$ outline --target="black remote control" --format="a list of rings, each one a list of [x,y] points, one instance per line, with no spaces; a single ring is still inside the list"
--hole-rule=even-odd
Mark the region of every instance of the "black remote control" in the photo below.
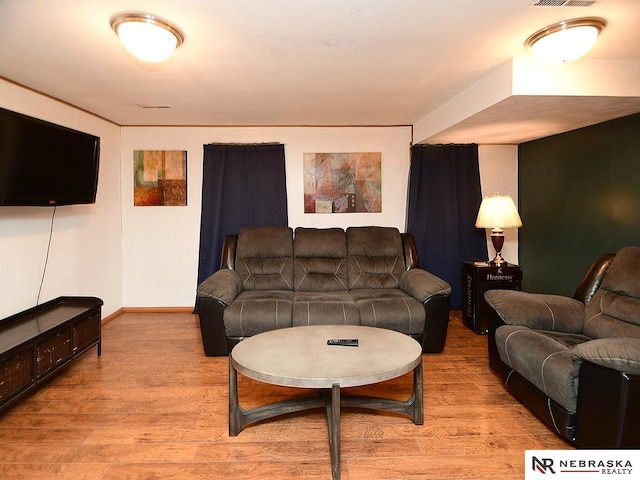
[[[348,346],[357,347],[358,345],[358,339],[331,339],[327,340],[327,345],[344,346]]]

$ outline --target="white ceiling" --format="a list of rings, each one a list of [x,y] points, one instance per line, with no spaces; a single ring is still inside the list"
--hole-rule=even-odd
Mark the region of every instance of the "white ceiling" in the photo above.
[[[640,62],[640,0],[599,0],[590,7],[563,6],[553,7],[534,6],[535,0],[184,0],[0,0],[0,76],[95,114],[120,125],[413,125],[511,59],[529,55],[523,45],[528,36],[544,26],[566,19],[587,16],[603,16],[609,23],[588,58]],[[517,95],[496,103],[415,141],[446,142],[516,143],[640,111],[640,95],[621,97],[590,97]],[[109,25],[110,16],[123,11],[144,11],[167,18],[184,30],[185,42],[170,61],[152,68],[138,63],[125,53]],[[535,117],[535,131],[520,124]]]

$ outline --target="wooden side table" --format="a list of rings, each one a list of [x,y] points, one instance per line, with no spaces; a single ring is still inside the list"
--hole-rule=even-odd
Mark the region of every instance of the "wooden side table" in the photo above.
[[[508,263],[504,263],[499,266],[489,262],[485,262],[468,260],[463,262],[462,269],[463,315],[463,324],[478,334],[488,334],[488,306],[484,298],[484,293],[489,290],[498,289],[521,290],[522,270],[520,266]]]

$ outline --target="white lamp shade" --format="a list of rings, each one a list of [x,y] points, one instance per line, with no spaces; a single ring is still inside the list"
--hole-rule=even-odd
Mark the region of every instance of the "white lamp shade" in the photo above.
[[[155,63],[164,61],[171,57],[177,47],[182,44],[184,37],[181,31],[169,22],[158,17],[146,14],[135,14],[129,13],[118,15],[112,18],[111,23],[113,29],[117,34],[125,49],[134,56],[142,61]]]
[[[497,194],[490,197],[485,197],[482,201],[478,214],[475,226],[478,228],[483,228],[500,229],[522,227],[522,222],[514,202],[510,196],[501,196]]]

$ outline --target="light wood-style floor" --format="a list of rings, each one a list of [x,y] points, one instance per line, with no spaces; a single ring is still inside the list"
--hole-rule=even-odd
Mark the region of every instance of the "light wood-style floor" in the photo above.
[[[85,479],[89,480],[176,479],[331,479],[327,426],[324,410],[285,416],[246,428],[236,437],[228,436],[228,358],[210,358],[203,355],[197,316],[187,313],[125,313],[104,325],[102,357],[97,357],[95,348],[46,385],[0,416],[0,479]],[[424,426],[417,426],[404,416],[343,409],[341,425],[343,480],[404,479],[524,479],[524,449],[572,449],[502,389],[500,382],[487,365],[486,336],[477,336],[462,325],[459,312],[453,312],[444,353],[424,355]],[[298,390],[269,386],[239,376],[241,404],[248,408],[302,393]],[[411,373],[360,392],[406,399],[411,388]]]

